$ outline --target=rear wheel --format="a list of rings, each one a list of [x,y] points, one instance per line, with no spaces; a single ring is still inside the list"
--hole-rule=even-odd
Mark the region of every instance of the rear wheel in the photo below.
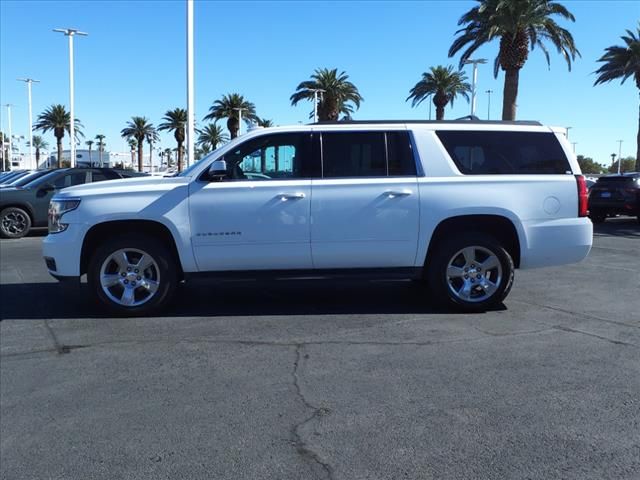
[[[87,277],[90,290],[96,300],[114,313],[134,316],[151,314],[157,312],[169,303],[174,293],[178,280],[176,263],[170,251],[164,244],[149,236],[132,234],[109,239],[99,246],[89,262]]]
[[[509,292],[513,283],[514,275],[514,266],[512,258],[501,244],[491,236],[481,233],[460,234],[455,240],[441,242],[437,245],[429,262],[427,274],[430,289],[435,293],[433,297],[458,310],[472,312],[484,311],[502,302]]]
[[[28,234],[31,226],[31,220],[29,214],[23,209],[16,207],[10,207],[0,211],[0,235],[5,238],[20,238]]]

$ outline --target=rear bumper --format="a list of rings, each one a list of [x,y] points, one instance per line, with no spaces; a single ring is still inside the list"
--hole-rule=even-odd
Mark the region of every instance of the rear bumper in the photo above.
[[[611,215],[615,214],[640,215],[640,203],[636,202],[604,201],[589,201],[589,211],[592,213],[607,214]]]
[[[526,239],[526,244],[521,246],[521,268],[534,268],[567,264],[576,263],[587,257],[592,246],[593,238],[593,226],[589,218],[572,218],[538,222],[525,222],[523,226],[525,231]]]

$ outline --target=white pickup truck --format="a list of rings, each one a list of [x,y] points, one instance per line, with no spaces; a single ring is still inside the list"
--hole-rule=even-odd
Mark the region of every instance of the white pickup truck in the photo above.
[[[49,234],[44,241],[44,256],[49,272],[58,279],[78,281],[85,273],[90,291],[106,308],[126,316],[156,312],[169,303],[178,283],[196,275],[293,277],[356,274],[424,280],[425,294],[463,311],[482,311],[504,301],[513,283],[514,269],[551,266],[578,262],[586,257],[592,245],[592,225],[587,216],[587,188],[563,131],[533,122],[492,122],[463,120],[432,122],[346,122],[257,129],[228,143],[177,176],[164,178],[152,177],[101,182],[64,189],[52,199],[49,211]]]

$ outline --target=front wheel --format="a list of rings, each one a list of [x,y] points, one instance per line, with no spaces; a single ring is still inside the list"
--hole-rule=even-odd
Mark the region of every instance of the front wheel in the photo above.
[[[109,239],[99,246],[90,260],[87,275],[89,288],[95,299],[113,313],[130,316],[146,315],[157,312],[168,304],[172,297],[176,288],[178,278],[176,263],[170,251],[164,244],[149,236],[132,234]]]
[[[436,247],[427,267],[427,275],[430,287],[435,294],[434,298],[441,300],[449,306],[461,311],[474,312],[484,311],[502,302],[509,292],[513,283],[515,267],[512,258],[499,241],[488,235],[481,233],[460,234],[456,239],[440,242]]]
[[[31,227],[31,220],[29,214],[24,210],[17,207],[10,207],[0,211],[0,235],[5,238],[21,238],[28,234]]]

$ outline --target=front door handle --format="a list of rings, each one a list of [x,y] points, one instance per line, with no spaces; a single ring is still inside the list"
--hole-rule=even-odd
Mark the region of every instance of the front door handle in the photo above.
[[[394,198],[399,197],[412,195],[413,191],[406,189],[405,190],[393,191],[389,191],[385,192],[388,197],[390,198]]]
[[[303,193],[301,192],[297,192],[295,193],[282,193],[277,196],[280,200],[285,201],[305,198],[307,196]]]

